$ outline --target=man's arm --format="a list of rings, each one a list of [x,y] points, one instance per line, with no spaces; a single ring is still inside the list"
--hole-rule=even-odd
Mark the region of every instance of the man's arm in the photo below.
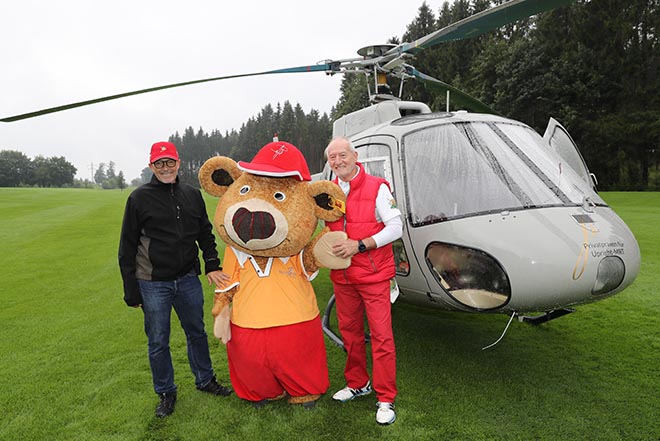
[[[199,190],[196,190],[196,194],[202,211],[202,215],[200,218],[199,231],[197,239],[198,244],[202,252],[204,263],[204,267],[205,275],[215,271],[222,270],[218,256],[217,245],[212,230],[213,227],[209,220],[207,215],[205,203]]]
[[[377,217],[386,225],[382,230],[371,237],[374,242],[372,246],[367,246],[368,249],[380,247],[390,243],[398,239],[402,236],[402,231],[403,225],[400,211],[392,194],[386,184],[381,184],[379,188],[376,204]]]
[[[129,197],[126,204],[120,236],[120,240],[118,252],[118,260],[124,288],[124,300],[128,306],[132,306],[136,307],[142,305],[142,298],[136,276],[136,260],[137,250],[140,232],[140,227],[136,210],[134,206],[134,202],[133,198]]]

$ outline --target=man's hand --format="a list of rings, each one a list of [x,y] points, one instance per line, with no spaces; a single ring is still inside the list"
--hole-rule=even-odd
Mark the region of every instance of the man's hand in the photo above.
[[[215,284],[216,287],[224,287],[228,283],[230,279],[229,275],[220,270],[215,270],[217,271],[212,271],[207,274],[207,278],[210,285]]]
[[[351,239],[347,239],[345,240],[336,242],[332,247],[332,251],[335,256],[342,258],[348,258],[358,253],[358,241]]]

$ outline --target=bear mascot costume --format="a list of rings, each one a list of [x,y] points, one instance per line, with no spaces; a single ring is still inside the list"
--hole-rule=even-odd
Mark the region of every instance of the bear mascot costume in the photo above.
[[[303,153],[290,143],[273,141],[260,149],[251,162],[236,162],[227,157],[217,156],[206,161],[199,171],[200,184],[206,192],[219,198],[213,224],[226,246],[222,270],[231,276],[229,283],[216,289],[212,313],[214,317],[214,335],[226,344],[231,382],[237,396],[259,407],[271,400],[287,397],[289,403],[313,407],[316,401],[329,387],[328,370],[322,329],[316,297],[310,282],[321,268],[342,269],[350,266],[350,259],[336,258],[331,251],[331,244],[346,237],[344,232],[329,232],[327,227],[313,238],[319,220],[334,221],[343,217],[345,196],[337,185],[329,181],[312,181]]]

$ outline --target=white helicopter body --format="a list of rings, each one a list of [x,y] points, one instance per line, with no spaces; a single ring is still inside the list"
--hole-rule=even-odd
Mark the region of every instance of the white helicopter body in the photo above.
[[[498,116],[463,112],[433,114],[425,104],[392,100],[381,102],[335,121],[333,136],[348,136],[358,152],[358,159],[369,173],[386,178],[390,183],[399,207],[405,219],[403,237],[394,244],[400,299],[420,306],[462,311],[518,313],[556,310],[601,299],[619,292],[632,283],[640,269],[640,250],[632,232],[596,192],[592,178],[577,148],[563,128],[552,118],[544,138],[523,123]],[[317,178],[332,179],[332,174],[327,166]]]

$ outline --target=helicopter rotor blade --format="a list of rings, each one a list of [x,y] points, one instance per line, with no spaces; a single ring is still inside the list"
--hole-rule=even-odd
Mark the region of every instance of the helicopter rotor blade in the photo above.
[[[450,85],[425,74],[408,65],[407,74],[414,77],[423,83],[428,87],[445,92],[449,90],[452,101],[468,110],[479,113],[485,113],[502,116],[501,114],[476,98]]]
[[[49,108],[23,114],[2,118],[0,122],[12,122],[44,115],[98,103],[140,94],[144,94],[161,90],[220,80],[273,74],[288,73],[295,73],[316,72],[323,71],[329,73],[338,72],[340,63],[335,61],[326,61],[322,64],[287,68],[258,72],[217,77],[184,82],[177,83],[144,89],[88,100]]]
[[[561,6],[574,2],[576,0],[512,0],[510,1],[486,10],[466,18],[416,40],[410,43],[403,43],[389,50],[385,55],[400,53],[416,54],[422,50],[447,41],[467,39],[475,37],[486,32],[527,17]]]

